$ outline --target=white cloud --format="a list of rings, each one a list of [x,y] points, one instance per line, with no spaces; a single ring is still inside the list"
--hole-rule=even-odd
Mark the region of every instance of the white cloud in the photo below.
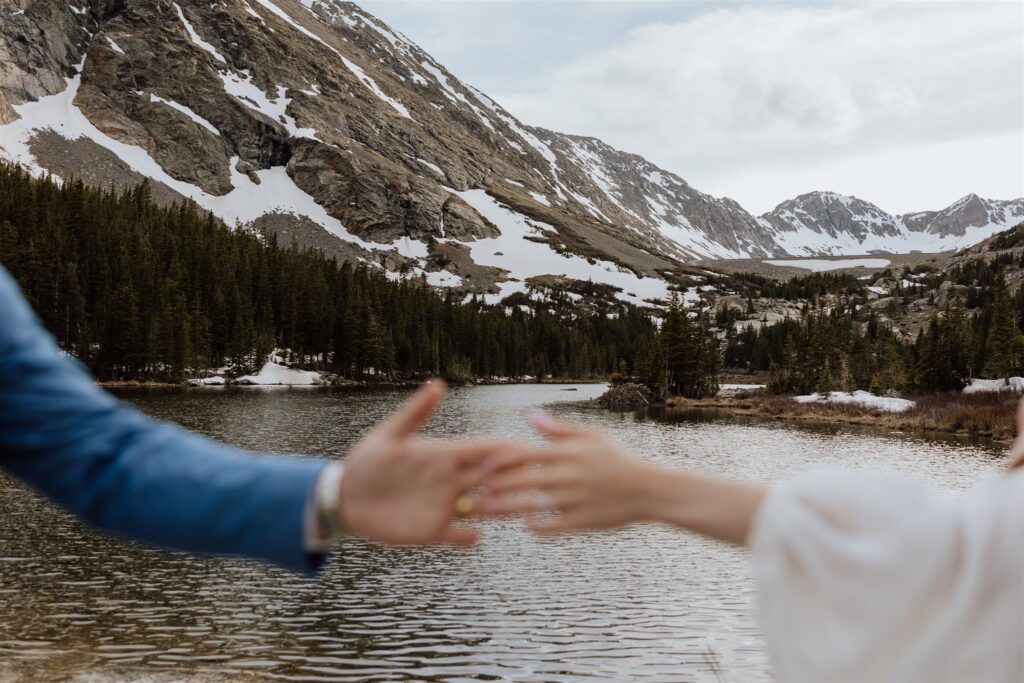
[[[699,188],[733,196],[757,213],[788,197],[817,188],[857,193],[893,212],[939,206],[952,190],[934,179],[944,163],[962,186],[955,194],[1021,195],[1024,191],[1024,8],[1020,3],[889,3],[811,5],[731,6],[681,21],[662,21],[637,26],[617,40],[545,71],[527,87],[491,94],[526,122],[568,132],[595,135],[622,149],[639,153],[684,177]],[[869,192],[886,188],[901,188],[882,198]]]

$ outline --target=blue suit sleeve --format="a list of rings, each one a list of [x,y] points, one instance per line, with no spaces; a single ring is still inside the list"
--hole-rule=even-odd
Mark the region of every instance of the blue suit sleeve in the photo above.
[[[318,567],[323,557],[307,553],[304,546],[304,520],[307,501],[325,462],[311,458],[251,454],[214,442],[171,425],[152,420],[101,390],[77,361],[64,355],[44,330],[6,271],[0,266],[0,466],[96,527],[167,548],[202,553],[239,555],[265,560],[293,569],[311,571]]]

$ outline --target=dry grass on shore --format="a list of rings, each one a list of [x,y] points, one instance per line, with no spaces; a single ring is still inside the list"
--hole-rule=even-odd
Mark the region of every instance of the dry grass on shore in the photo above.
[[[1018,392],[1001,391],[966,394],[947,394],[913,397],[916,402],[915,407],[900,416],[913,422],[921,429],[944,429],[955,432],[965,432],[1009,441],[1015,436],[1017,407],[1022,395]]]
[[[970,394],[948,393],[907,397],[917,402],[914,407],[902,413],[887,412],[871,407],[854,404],[824,403],[798,403],[788,396],[776,396],[760,394],[742,394],[732,397],[692,401],[675,399],[669,402],[669,406],[701,408],[715,408],[737,413],[772,416],[776,418],[835,422],[876,426],[907,431],[936,431],[986,437],[1001,441],[1012,441],[1016,431],[1015,417],[1021,393],[1009,391]]]

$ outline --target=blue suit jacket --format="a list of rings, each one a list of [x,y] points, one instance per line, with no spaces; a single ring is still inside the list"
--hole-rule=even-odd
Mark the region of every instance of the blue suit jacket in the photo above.
[[[211,441],[171,425],[154,421],[102,391],[78,362],[62,354],[36,318],[10,275],[0,266],[0,467],[24,480],[72,512],[100,528],[169,548],[195,552],[241,555],[270,561],[293,569],[312,570],[323,560],[304,549],[304,521],[306,502],[325,462],[310,458],[250,454]]]

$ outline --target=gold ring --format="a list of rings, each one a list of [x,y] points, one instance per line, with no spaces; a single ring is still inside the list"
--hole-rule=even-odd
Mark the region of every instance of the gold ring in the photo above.
[[[471,514],[475,510],[477,502],[475,498],[469,494],[462,494],[454,501],[454,513],[460,517],[465,517]]]

